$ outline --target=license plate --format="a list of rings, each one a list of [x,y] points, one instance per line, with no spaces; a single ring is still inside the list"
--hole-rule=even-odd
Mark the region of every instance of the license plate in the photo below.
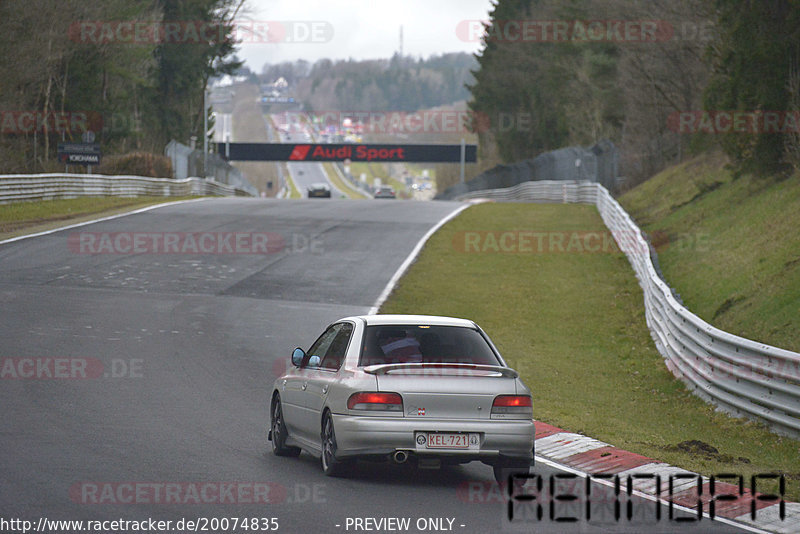
[[[435,449],[477,449],[479,442],[476,434],[437,432],[429,432],[427,433],[419,433],[417,442],[420,448]],[[419,437],[424,437],[424,440],[420,440]]]

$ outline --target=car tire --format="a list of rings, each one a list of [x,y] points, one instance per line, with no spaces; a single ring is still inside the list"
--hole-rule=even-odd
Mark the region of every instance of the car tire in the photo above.
[[[495,479],[500,486],[506,486],[509,482],[509,478],[518,474],[528,474],[531,468],[527,465],[516,465],[498,464],[493,466],[494,475]],[[515,478],[513,480],[515,494],[520,491],[519,490],[528,480],[524,478]]]
[[[297,447],[287,446],[286,441],[288,434],[282,412],[282,407],[280,398],[277,394],[272,402],[271,417],[271,440],[273,453],[278,456],[296,457],[300,455],[301,449]]]
[[[329,411],[324,414],[321,430],[321,442],[322,448],[321,461],[323,472],[326,476],[340,476],[346,469],[350,462],[346,462],[336,458],[337,447],[333,420]]]

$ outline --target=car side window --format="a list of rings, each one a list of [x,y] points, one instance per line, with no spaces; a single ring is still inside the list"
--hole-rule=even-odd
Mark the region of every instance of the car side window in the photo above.
[[[305,365],[312,357],[316,356],[321,361],[325,356],[333,343],[343,324],[340,322],[329,327],[314,343],[308,350]]]
[[[341,366],[344,360],[349,342],[353,332],[353,325],[349,323],[340,323],[340,328],[328,349],[321,362],[320,367],[325,369],[338,370]]]

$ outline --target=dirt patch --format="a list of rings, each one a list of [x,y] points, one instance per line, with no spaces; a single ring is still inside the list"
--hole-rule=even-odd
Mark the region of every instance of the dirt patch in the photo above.
[[[736,304],[745,300],[744,297],[727,298],[717,309],[714,313],[712,320],[714,320],[725,313],[729,310]]]
[[[704,442],[697,440],[689,440],[680,443],[676,446],[678,450],[698,455],[719,455],[718,450],[714,447]]]
[[[800,263],[800,257],[799,257],[792,260],[788,261],[784,264],[784,268],[788,269],[793,267],[799,263]]]
[[[740,463],[749,464],[750,460],[744,457],[737,458],[727,454],[720,454],[717,448],[700,440],[688,440],[679,443],[674,446],[670,446],[666,447],[667,450],[684,452],[696,457],[717,461],[721,463],[730,464]]]
[[[702,198],[706,195],[714,191],[726,183],[719,181],[714,181],[709,184],[699,183],[695,185],[699,191],[690,199],[681,203],[672,205],[669,209],[673,212]]]

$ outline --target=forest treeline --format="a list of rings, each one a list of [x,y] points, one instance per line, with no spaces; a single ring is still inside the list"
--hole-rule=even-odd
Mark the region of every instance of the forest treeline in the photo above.
[[[798,68],[800,53],[800,2],[785,0],[498,0],[491,14],[471,91],[474,116],[517,115],[527,117],[524,128],[504,128],[496,122],[480,134],[482,150],[496,150],[503,161],[524,160],[544,151],[572,145],[589,145],[605,137],[615,142],[621,150],[621,173],[633,184],[699,150],[721,145],[740,171],[766,174],[800,168],[800,146],[797,133],[800,106]]]
[[[383,110],[412,111],[470,100],[484,161],[519,161],[553,149],[611,139],[621,150],[621,172],[633,184],[701,149],[720,145],[740,170],[771,173],[800,167],[800,2],[792,0],[497,0],[479,54],[445,54],[424,59],[397,55],[386,60],[297,62],[265,66],[260,77],[265,83],[283,75],[307,110]],[[233,26],[245,0],[59,0],[3,0],[0,4],[0,69],[0,172],[32,172],[57,169],[55,144],[62,141],[78,141],[83,130],[92,129],[108,154],[139,150],[160,153],[170,139],[202,138],[203,90],[209,78],[239,70]],[[464,39],[481,38],[466,20],[453,30]]]
[[[64,141],[80,142],[83,131],[91,130],[107,152],[122,153],[135,150],[163,153],[164,145],[173,138],[186,142],[193,135],[202,138],[203,112],[203,90],[209,77],[232,72],[242,65],[234,56],[235,44],[231,26],[243,0],[106,0],[99,2],[80,0],[1,0],[0,12],[0,73],[0,172],[35,172],[56,169],[56,143]]]
[[[425,58],[416,58],[395,54],[391,59],[360,60],[339,60],[321,59],[312,64],[306,61],[287,62],[264,66],[260,77],[262,81],[269,83],[281,77],[287,80],[296,99],[303,103],[306,111],[399,111],[410,112],[450,104],[468,99],[470,95],[466,85],[474,82],[471,71],[478,67],[475,57],[466,53],[449,53]]]

